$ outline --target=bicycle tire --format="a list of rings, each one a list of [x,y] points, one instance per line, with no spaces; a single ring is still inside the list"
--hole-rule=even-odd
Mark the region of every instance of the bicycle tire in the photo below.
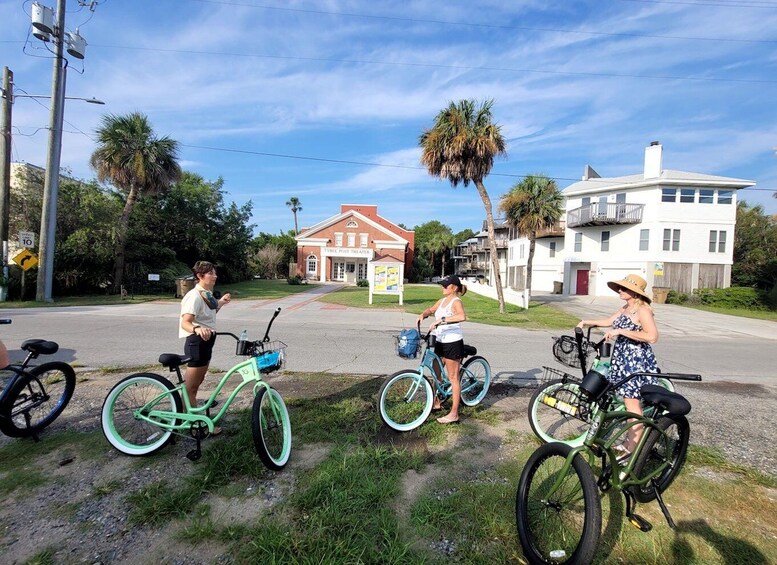
[[[390,376],[382,386],[379,392],[378,403],[380,416],[383,422],[394,430],[404,432],[413,430],[425,422],[432,410],[434,395],[431,384],[418,371],[400,371]]]
[[[486,395],[490,386],[491,376],[491,370],[488,362],[483,356],[475,356],[470,358],[462,364],[459,374],[461,387],[461,399],[464,404],[468,406],[474,406],[480,403]]]
[[[635,477],[642,478],[657,470],[659,466],[668,463],[668,465],[655,479],[659,491],[663,492],[668,488],[682,469],[687,455],[690,433],[690,426],[687,419],[683,416],[662,416],[656,422],[656,428],[650,428],[648,436],[643,447],[638,454],[633,471]],[[631,493],[638,502],[643,503],[650,502],[656,498],[655,488],[651,481],[646,484],[629,487]]]
[[[282,397],[275,389],[261,388],[254,399],[252,410],[252,433],[255,448],[262,462],[267,468],[277,471],[282,470],[287,464],[291,454],[291,444],[292,440],[291,425],[288,410]]]
[[[550,492],[573,448],[567,445],[555,442],[540,446],[529,458],[520,477],[516,498],[516,522],[520,543],[528,563],[553,563],[586,564],[591,562],[595,554],[601,530],[601,504],[593,471],[580,454],[575,455],[569,470],[556,491]]]
[[[528,407],[529,423],[536,436],[546,443],[555,442],[560,442],[573,447],[582,446],[590,425],[590,416],[594,407],[586,399],[579,387],[579,383],[574,381],[552,380],[538,388],[531,397]],[[576,410],[575,415],[568,414],[560,410],[558,406],[551,406],[543,402],[546,396],[555,401],[562,401]]]
[[[183,404],[179,392],[167,378],[151,373],[136,373],[125,378],[115,385],[108,394],[102,406],[101,417],[102,431],[109,443],[119,451],[130,456],[142,456],[152,454],[171,442],[173,432],[157,426],[150,422],[135,417],[134,413],[157,397],[162,395],[155,406],[165,411],[179,413],[183,412]],[[179,423],[174,417],[159,421],[170,426]]]
[[[0,411],[0,431],[11,437],[29,437],[38,434],[55,420],[67,406],[74,393],[76,382],[75,370],[65,362],[51,361],[19,372],[16,380],[4,398]]]

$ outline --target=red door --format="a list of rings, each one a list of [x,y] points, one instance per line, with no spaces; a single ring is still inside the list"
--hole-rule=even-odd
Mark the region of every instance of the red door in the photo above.
[[[589,270],[577,270],[576,291],[576,295],[588,295]]]

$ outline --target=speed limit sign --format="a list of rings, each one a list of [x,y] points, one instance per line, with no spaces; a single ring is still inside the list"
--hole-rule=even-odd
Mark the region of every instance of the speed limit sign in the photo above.
[[[25,248],[31,248],[35,246],[35,232],[29,232],[25,231],[23,232],[19,232],[19,243],[20,247]]]

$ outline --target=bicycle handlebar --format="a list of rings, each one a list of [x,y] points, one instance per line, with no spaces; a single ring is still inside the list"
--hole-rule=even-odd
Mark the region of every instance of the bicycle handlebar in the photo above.
[[[281,307],[278,307],[274,312],[269,322],[264,336],[261,340],[258,340],[254,343],[266,343],[270,341],[269,336],[270,329],[275,319],[281,311]],[[236,335],[230,332],[215,332],[215,335],[227,335],[233,337],[236,341],[240,341],[240,338]]]

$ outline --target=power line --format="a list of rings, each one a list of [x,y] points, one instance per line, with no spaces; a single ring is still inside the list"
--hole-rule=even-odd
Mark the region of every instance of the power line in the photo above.
[[[189,0],[196,2],[212,4],[229,5],[249,8],[323,15],[328,15],[403,22],[432,24],[493,29],[565,33],[595,36],[626,37],[650,38],[678,40],[728,42],[763,43],[777,43],[777,40],[767,40],[732,38],[722,38],[644,34],[617,32],[606,32],[527,26],[519,26],[499,24],[491,24],[428,19],[354,13],[258,5],[242,2],[223,0]]]
[[[199,51],[192,50],[155,48],[104,44],[94,44],[95,47],[154,52],[199,55],[206,55],[284,60],[294,60],[333,63],[340,63],[425,68],[449,69],[453,70],[510,72],[517,73],[530,73],[589,77],[632,78],[662,80],[714,82],[724,82],[758,84],[776,84],[777,80],[769,79],[747,79],[708,77],[700,77],[669,75],[650,75],[623,73],[583,72],[520,68],[482,66],[452,65],[429,63],[414,63],[390,61],[350,59],[272,55],[261,54]]]
[[[374,162],[337,159],[319,157],[257,151],[186,144],[181,143],[182,147],[211,151],[240,154],[287,159],[322,162],[341,164],[378,167],[411,170],[427,171],[426,167],[420,166],[400,165]],[[494,176],[512,178],[526,178],[530,174],[500,173],[491,172],[488,176]],[[581,179],[577,177],[573,178],[553,176],[548,178],[560,181],[568,181],[577,182]],[[777,191],[777,188],[748,188],[745,190]],[[607,183],[612,181],[605,179],[589,179],[589,182],[596,182]]]

